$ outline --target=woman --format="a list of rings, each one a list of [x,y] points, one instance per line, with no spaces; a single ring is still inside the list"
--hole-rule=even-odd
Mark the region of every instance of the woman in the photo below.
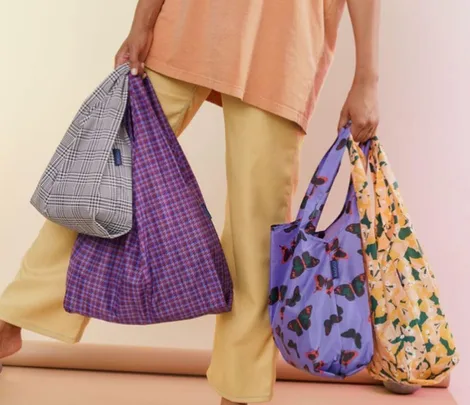
[[[339,119],[339,128],[351,120],[355,141],[365,141],[374,135],[378,122],[377,100],[379,0],[139,0],[130,34],[116,55],[116,66],[129,61],[134,75],[149,76],[174,132],[179,136],[206,99],[222,105],[225,119],[227,158],[227,212],[222,241],[234,282],[234,302],[232,312],[217,317],[213,356],[208,373],[209,382],[222,398],[222,404],[243,404],[270,401],[275,378],[275,351],[267,311],[267,295],[269,271],[269,234],[271,224],[289,221],[291,198],[297,184],[299,149],[333,55],[339,21],[346,2],[349,7],[356,43],[356,71],[352,86]],[[67,266],[76,234],[48,221],[25,257],[17,278],[7,288],[0,301],[0,358],[21,349],[21,327],[70,343],[79,341],[89,319],[65,313],[62,307]]]

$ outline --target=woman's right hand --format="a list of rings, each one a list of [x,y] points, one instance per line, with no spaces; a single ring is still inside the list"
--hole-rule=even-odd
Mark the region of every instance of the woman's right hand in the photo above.
[[[131,74],[135,76],[139,75],[143,77],[145,73],[144,69],[145,67],[144,63],[150,50],[153,38],[153,29],[148,29],[147,27],[133,26],[128,36],[121,46],[115,57],[115,67],[117,67],[128,62],[129,62],[131,70]]]

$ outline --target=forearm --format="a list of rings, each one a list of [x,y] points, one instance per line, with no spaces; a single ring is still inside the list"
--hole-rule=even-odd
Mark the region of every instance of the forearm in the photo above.
[[[350,15],[354,33],[356,48],[356,69],[355,80],[378,80],[379,38],[380,14],[380,0],[347,0]]]
[[[165,0],[139,0],[136,9],[133,22],[133,27],[138,27],[141,29],[152,30],[154,27],[158,16]]]

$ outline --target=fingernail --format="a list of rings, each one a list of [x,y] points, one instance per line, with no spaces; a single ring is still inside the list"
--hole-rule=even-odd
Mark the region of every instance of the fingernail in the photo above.
[[[145,63],[142,62],[141,65],[144,70],[145,67]]]
[[[136,76],[137,76],[138,72],[137,68],[132,68],[131,71],[131,75]]]

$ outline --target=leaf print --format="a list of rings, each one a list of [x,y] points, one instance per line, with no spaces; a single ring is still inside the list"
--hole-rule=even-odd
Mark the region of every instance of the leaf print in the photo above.
[[[395,328],[397,327],[400,322],[400,321],[398,318],[394,320],[393,323],[392,323]]]
[[[377,215],[377,225],[376,223],[377,231],[377,237],[379,238],[383,235],[384,231],[384,227],[382,217],[381,215]]]
[[[440,341],[443,346],[444,346],[447,351],[447,355],[449,356],[453,356],[455,353],[455,348],[451,349],[449,343],[446,339],[442,338],[441,337]]]
[[[366,254],[372,257],[373,260],[377,260],[377,246],[374,242],[373,244],[369,244],[366,249]]]
[[[401,240],[404,240],[409,237],[412,233],[412,231],[410,227],[405,227],[407,228],[403,228],[400,230],[398,235]]]
[[[396,180],[393,184],[393,187],[396,191],[399,187],[398,183]]]
[[[370,228],[372,224],[372,223],[369,219],[367,213],[368,212],[366,212],[362,220],[361,219],[361,224],[365,225],[368,228]]]
[[[422,256],[420,252],[410,247],[409,246],[404,255],[404,256],[411,264],[411,260],[409,259],[418,259],[422,258]]]
[[[374,322],[377,325],[384,324],[387,320],[387,314],[384,315],[380,317],[375,317]]]
[[[417,269],[412,269],[412,273],[413,277],[416,281],[420,281],[421,279],[420,280],[420,275],[419,271],[415,270]]]
[[[404,344],[404,341],[401,341],[400,345],[399,345],[397,350],[395,354],[396,357],[401,351],[402,350],[403,350],[405,342]]]
[[[436,305],[440,305],[440,303],[439,299],[434,292],[431,297],[429,299]]]
[[[431,342],[427,342],[425,345],[425,348],[428,353],[431,352],[432,352],[432,351],[434,347],[434,346]]]
[[[373,296],[370,297],[371,309],[372,313],[376,313],[375,312],[378,306],[378,302],[376,298]]]
[[[422,328],[422,327],[426,321],[429,317],[428,316],[425,312],[421,312],[420,314],[419,323],[420,328]]]

